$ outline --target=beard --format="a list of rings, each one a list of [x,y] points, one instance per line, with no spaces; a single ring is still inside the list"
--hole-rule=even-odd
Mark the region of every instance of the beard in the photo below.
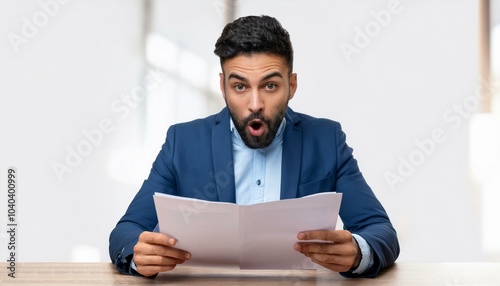
[[[264,148],[270,145],[274,139],[277,133],[285,114],[287,107],[287,103],[274,117],[270,118],[265,118],[262,112],[257,112],[253,113],[247,117],[242,119],[238,118],[231,110],[228,106],[231,117],[236,128],[246,146],[252,149]],[[255,121],[256,121],[263,126],[259,127],[265,129],[261,135],[257,136],[252,135],[249,130]]]

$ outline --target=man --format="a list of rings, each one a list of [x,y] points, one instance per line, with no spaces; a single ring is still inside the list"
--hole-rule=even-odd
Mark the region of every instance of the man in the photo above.
[[[275,18],[264,16],[249,16],[241,18],[226,26],[217,42],[215,51],[221,61],[220,87],[227,106],[219,113],[206,118],[171,126],[168,131],[166,141],[154,163],[149,176],[110,236],[110,255],[118,270],[123,273],[155,277],[157,273],[171,270],[191,258],[192,254],[176,247],[175,237],[153,231],[158,222],[153,201],[153,192],[158,192],[207,200],[249,204],[300,197],[321,192],[342,192],[343,196],[340,211],[345,230],[305,230],[297,234],[297,242],[293,248],[308,257],[315,263],[349,277],[374,277],[384,268],[392,264],[400,253],[396,233],[385,211],[363,178],[339,124],[331,120],[315,118],[292,111],[288,106],[297,88],[297,76],[293,71],[293,50],[288,33]],[[331,241],[331,244],[318,243],[317,240]]]

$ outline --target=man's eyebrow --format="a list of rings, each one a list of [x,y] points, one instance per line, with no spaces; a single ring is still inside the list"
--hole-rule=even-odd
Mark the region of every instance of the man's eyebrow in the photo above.
[[[241,81],[246,81],[246,78],[240,75],[234,73],[230,73],[228,77],[228,79],[235,78]]]
[[[274,77],[278,77],[283,78],[282,73],[277,71],[272,73],[271,73],[265,76],[262,80],[263,81],[265,81],[269,79]],[[248,80],[244,77],[238,74],[234,73],[230,73],[228,77],[228,79],[234,78],[241,81],[246,81]]]
[[[263,79],[263,81],[267,80],[274,77],[278,77],[283,78],[282,74],[281,73],[277,71],[265,76]]]

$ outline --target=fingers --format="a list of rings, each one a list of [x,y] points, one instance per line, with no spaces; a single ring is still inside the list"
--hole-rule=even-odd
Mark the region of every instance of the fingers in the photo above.
[[[316,253],[332,254],[337,255],[352,256],[350,255],[356,256],[358,247],[351,238],[351,240],[339,242],[339,241],[331,243],[329,242],[297,242],[294,247],[294,249],[303,253],[307,252]]]
[[[178,259],[183,260],[190,259],[191,256],[189,252],[179,249],[173,247],[177,243],[176,239],[172,237],[165,234],[160,233],[148,232],[144,232],[139,236],[139,240],[134,249],[134,254],[152,255],[169,257]]]
[[[165,272],[174,269],[176,265],[175,264],[173,265],[162,266],[160,265],[142,265],[136,266],[137,270],[137,272],[144,276],[148,277],[151,276],[155,275],[161,272]]]
[[[150,244],[138,242],[134,248],[134,262],[136,262],[138,257],[143,256],[150,256],[165,257],[170,258],[184,262],[186,260],[191,258],[191,254],[189,252],[169,246]]]
[[[349,231],[339,230],[330,231],[328,230],[315,230],[300,232],[297,236],[297,238],[303,241],[295,243],[294,249],[311,258],[312,261],[324,267],[334,271],[341,272],[350,270],[355,263],[358,252],[360,251],[358,246],[353,240],[352,235]]]
[[[176,239],[165,234],[149,232],[142,232],[137,243],[134,247],[134,262],[139,273],[146,276],[150,276],[165,271],[173,270],[177,264],[180,264],[191,258],[191,254],[189,252],[173,247],[177,243]]]
[[[346,272],[352,269],[351,265],[348,260],[339,261],[333,262],[324,262],[320,260],[314,259],[316,258],[311,258],[311,261],[326,268],[336,272]]]
[[[307,243],[299,242],[293,248],[308,257],[314,262],[324,267],[339,272],[349,271],[355,264],[358,251],[352,244],[340,244],[332,243],[334,244],[316,243]]]
[[[136,263],[136,267],[138,265],[147,265],[170,266],[183,263],[184,261],[185,260],[168,257],[152,255],[141,255],[137,257],[134,257],[134,263]]]
[[[136,265],[137,271],[141,274],[145,276],[151,276],[161,272],[169,271],[175,268],[177,264],[181,264],[185,262],[185,260],[183,260],[167,257],[158,256],[150,255],[138,255],[134,257],[134,262]]]
[[[342,246],[338,244],[329,243],[321,242],[297,242],[294,247],[294,249],[303,253],[308,252],[315,253],[336,254],[340,254]]]
[[[335,242],[346,242],[352,240],[352,235],[349,231],[343,230],[312,230],[308,231],[305,231],[298,233],[297,238],[300,240],[319,240]]]
[[[141,233],[138,240],[149,244],[155,244],[169,246],[174,246],[176,243],[176,239],[172,237],[162,233],[144,231],[144,232]]]

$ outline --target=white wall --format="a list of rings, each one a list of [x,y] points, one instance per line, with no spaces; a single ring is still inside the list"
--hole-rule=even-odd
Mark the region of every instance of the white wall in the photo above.
[[[473,261],[486,259],[481,236],[481,191],[473,182],[469,170],[469,118],[454,111],[454,106],[472,102],[478,85],[477,1],[400,1],[386,26],[374,31],[369,44],[348,59],[341,51],[340,45],[355,45],[356,28],[363,29],[377,19],[372,14],[387,8],[390,1],[313,1],[256,0],[242,1],[236,6],[238,15],[269,14],[278,18],[291,35],[295,50],[295,67],[299,80],[299,90],[290,105],[297,111],[341,121],[366,178],[388,211],[399,233],[402,246],[400,261]],[[86,257],[71,254],[74,249],[92,249],[97,253],[87,259],[107,261],[107,241],[109,233],[146,176],[168,125],[185,118],[182,111],[198,100],[188,100],[184,89],[172,88],[176,83],[165,80],[123,118],[110,107],[123,95],[131,93],[145,74],[142,52],[141,15],[142,1],[73,1],[61,6],[60,11],[16,54],[6,35],[21,32],[23,17],[31,18],[40,8],[37,1],[0,1],[0,133],[0,158],[1,182],[5,182],[7,166],[15,166],[19,172],[19,259],[26,261],[68,261]],[[199,1],[186,8],[186,1],[156,1],[153,30],[207,61],[210,72],[215,74],[213,46],[222,28],[220,1]],[[86,139],[81,131],[97,128],[103,118],[109,118],[114,127],[81,163],[59,181],[52,168],[53,161],[64,163],[68,152],[65,146],[75,147]],[[143,113],[153,98],[165,97],[165,120],[158,125]],[[415,142],[429,139],[439,129],[445,138],[418,162],[419,148]],[[207,110],[202,108],[207,101],[199,101],[200,105],[188,110],[192,117],[204,116],[223,105],[217,101]],[[399,173],[400,157],[419,163],[409,175]],[[392,186],[385,177],[389,171],[405,180]],[[6,203],[0,199],[0,214],[6,213]],[[3,222],[0,227],[3,246],[6,237]],[[0,245],[0,257],[6,256],[6,248]],[[180,114],[170,117],[174,109]]]
[[[136,190],[134,186],[124,185],[111,179],[107,170],[107,161],[110,150],[139,143],[137,113],[132,111],[130,116],[122,120],[111,108],[112,103],[138,85],[144,64],[142,58],[141,12],[142,6],[139,1],[128,1],[122,5],[115,1],[97,1],[70,1],[66,4],[57,4],[48,8],[52,15],[44,26],[43,10],[38,1],[0,1],[0,8],[0,89],[0,114],[1,146],[0,151],[2,194],[6,192],[7,167],[14,166],[18,172],[18,259],[22,261],[66,261],[88,257],[92,260],[107,260],[107,238],[109,232],[125,209]],[[53,170],[52,164],[56,162],[67,165],[66,158],[70,152],[66,148],[77,149],[79,144],[87,140],[81,131],[99,129],[99,121],[109,118],[115,130],[103,136],[87,155],[79,162],[73,159],[72,171],[63,173],[60,181]],[[6,200],[3,194],[0,206],[2,216],[0,257],[7,257],[5,238]],[[17,54],[9,39],[10,32],[26,38],[28,42],[18,46]],[[38,16],[38,31],[31,33],[27,27],[23,35],[24,17],[33,24],[33,16]],[[84,256],[73,255],[79,249],[87,250]]]

